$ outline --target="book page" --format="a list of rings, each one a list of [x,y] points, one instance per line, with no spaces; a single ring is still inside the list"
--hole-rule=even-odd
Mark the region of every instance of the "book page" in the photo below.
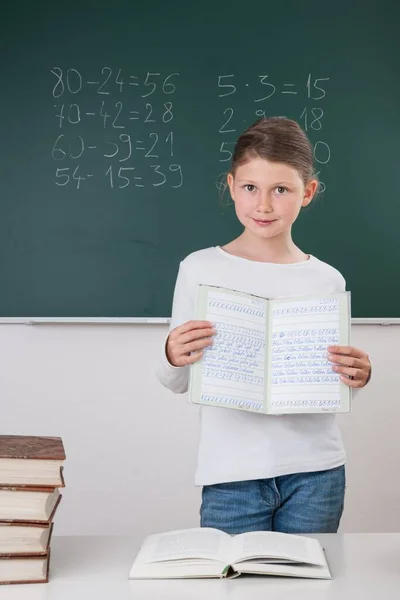
[[[180,530],[151,535],[144,542],[139,552],[135,562],[142,563],[153,563],[173,560],[192,559],[210,559],[219,560],[223,563],[229,557],[230,535],[216,529],[208,528],[195,528],[193,529]]]
[[[191,393],[191,401],[197,403],[263,412],[266,403],[265,390],[265,359],[267,303],[264,299],[228,290],[206,286],[200,286],[197,318],[211,321],[216,328],[212,346],[207,348],[201,361],[192,366]]]
[[[350,390],[340,380],[339,374],[332,371],[332,364],[328,359],[328,346],[334,344],[349,345],[349,293],[341,293],[309,298],[286,299],[272,301],[270,365],[269,412],[281,413],[288,412],[345,412],[349,410]]]
[[[238,535],[234,537],[231,559],[231,564],[236,564],[241,561],[255,559],[255,562],[262,563],[262,557],[290,560],[296,562],[302,562],[321,566],[326,564],[326,560],[320,543],[316,539],[296,535],[265,531],[258,531]]]
[[[254,563],[250,561],[248,562],[239,563],[236,567],[236,572],[241,573],[261,574],[265,575],[282,576],[301,578],[324,579],[332,579],[328,564],[321,566],[293,563],[280,564],[272,563],[267,564],[263,563]],[[309,597],[313,590],[308,590],[308,595],[303,597]],[[297,581],[295,591],[298,592],[298,584]],[[297,596],[292,594],[293,598]]]

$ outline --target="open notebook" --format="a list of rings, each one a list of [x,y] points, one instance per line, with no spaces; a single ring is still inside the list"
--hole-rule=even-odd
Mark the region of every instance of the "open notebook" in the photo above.
[[[332,344],[349,345],[350,329],[350,292],[321,295],[276,299],[272,300],[219,287],[200,285],[196,318],[213,322],[216,328],[213,345],[207,348],[202,359],[191,366],[190,399],[192,403],[245,410],[267,414],[301,413],[350,412],[351,389],[342,382],[327,358],[327,347]]]
[[[274,532],[257,531],[231,536],[217,529],[209,528],[195,528],[150,535],[145,539],[134,561],[129,574],[130,579],[218,578],[235,577],[242,573],[307,578],[332,579],[323,549],[318,540],[303,536]]]

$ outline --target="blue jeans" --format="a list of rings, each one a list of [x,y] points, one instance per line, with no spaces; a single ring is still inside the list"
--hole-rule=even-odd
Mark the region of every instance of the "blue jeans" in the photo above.
[[[344,505],[345,485],[345,467],[343,466],[323,471],[285,475],[266,479],[226,483],[204,486],[202,493],[202,503],[200,511],[201,527],[213,527],[231,534],[237,534],[249,531],[275,531],[287,533],[336,533],[339,525]]]

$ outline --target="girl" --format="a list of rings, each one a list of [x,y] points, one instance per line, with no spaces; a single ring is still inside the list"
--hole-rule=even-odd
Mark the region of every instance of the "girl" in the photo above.
[[[318,182],[313,171],[313,151],[307,136],[296,122],[285,118],[262,118],[242,134],[236,144],[227,181],[238,219],[245,229],[240,236],[224,246],[217,246],[194,252],[181,262],[174,294],[171,328],[157,368],[157,375],[162,384],[176,393],[187,392],[190,364],[200,359],[215,332],[211,323],[193,320],[198,283],[220,286],[270,298],[345,291],[345,280],[335,268],[302,251],[292,240],[291,229],[301,209],[309,204],[316,193]],[[201,409],[201,432],[195,483],[202,487],[201,526],[218,528],[230,534],[259,530],[270,530],[289,533],[328,533],[337,531],[343,508],[345,488],[345,454],[335,417],[331,414],[302,414],[271,416],[204,405]],[[345,384],[353,388],[362,388],[370,379],[371,367],[367,353],[352,347],[334,346],[327,349],[329,359]]]

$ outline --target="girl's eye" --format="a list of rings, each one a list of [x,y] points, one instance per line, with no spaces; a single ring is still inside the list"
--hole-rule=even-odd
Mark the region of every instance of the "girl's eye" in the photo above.
[[[255,186],[251,184],[247,184],[244,186],[247,191],[252,192],[255,190]]]
[[[282,195],[289,191],[288,190],[286,187],[282,186],[278,186],[275,190],[278,194],[278,195]]]

